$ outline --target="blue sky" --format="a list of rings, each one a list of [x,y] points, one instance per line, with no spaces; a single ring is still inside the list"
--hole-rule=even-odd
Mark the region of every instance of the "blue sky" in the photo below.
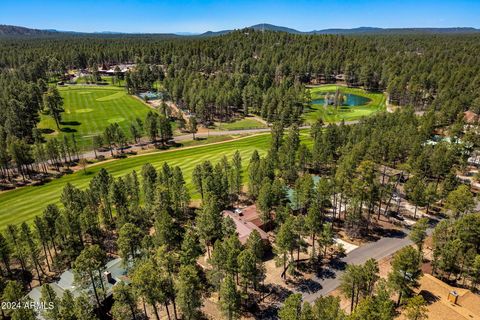
[[[194,1],[190,0],[174,1],[130,0],[63,0],[54,1],[0,0],[0,24],[10,24],[42,29],[54,29],[90,32],[101,31],[146,32],[154,33],[173,32],[199,32],[238,28],[264,22],[293,28],[303,31],[330,28],[348,28],[364,26],[385,27],[451,27],[455,26],[480,28],[480,0],[435,1],[407,0],[388,1],[347,0],[311,1],[302,0],[292,1],[252,1],[248,0],[226,1]]]

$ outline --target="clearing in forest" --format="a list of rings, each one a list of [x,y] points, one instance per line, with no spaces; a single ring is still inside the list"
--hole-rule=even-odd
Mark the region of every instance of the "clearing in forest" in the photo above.
[[[59,87],[60,94],[64,99],[64,111],[62,114],[62,121],[59,132],[52,117],[48,115],[41,115],[41,121],[38,126],[43,131],[46,138],[56,137],[62,139],[64,135],[70,135],[74,133],[81,150],[91,149],[92,137],[98,134],[103,134],[105,128],[112,123],[117,122],[124,131],[127,136],[130,136],[129,129],[130,123],[138,117],[143,121],[148,113],[151,109],[139,100],[131,96],[127,95],[124,88],[114,87],[108,86],[104,87],[84,86],[69,86],[65,87]]]
[[[328,122],[353,121],[386,109],[386,98],[383,93],[369,92],[359,88],[352,88],[336,85],[322,85],[324,86],[313,87],[309,89],[311,97],[311,103],[304,113],[304,118],[307,123],[312,123],[319,118],[322,118],[324,122]]]

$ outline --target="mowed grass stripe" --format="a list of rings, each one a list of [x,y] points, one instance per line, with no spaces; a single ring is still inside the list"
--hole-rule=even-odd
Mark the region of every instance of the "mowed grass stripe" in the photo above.
[[[217,144],[213,144],[165,152],[159,152],[122,159],[98,164],[88,168],[89,174],[85,175],[82,171],[57,179],[40,186],[30,186],[10,191],[0,194],[0,229],[4,229],[9,224],[18,224],[24,221],[30,222],[35,216],[41,214],[46,206],[51,203],[58,203],[63,187],[69,182],[75,186],[82,189],[86,188],[91,179],[101,168],[105,168],[115,177],[122,176],[134,170],[140,173],[141,167],[146,163],[150,163],[158,169],[166,162],[173,166],[180,166],[192,195],[194,199],[200,197],[194,190],[191,180],[192,171],[196,165],[206,160],[211,160],[215,165],[224,155],[230,158],[237,149],[241,153],[243,164],[245,169],[254,150],[258,150],[261,155],[265,155],[271,137],[268,133]],[[243,176],[246,180],[246,169]]]
[[[71,135],[71,130],[75,133],[80,149],[84,150],[91,149],[92,136],[96,134],[101,134],[108,125],[117,121],[128,137],[130,122],[137,118],[145,119],[146,115],[151,109],[139,100],[126,94],[124,89],[116,87],[99,87],[81,86],[79,87],[63,87],[59,88],[61,94],[64,99],[64,105],[65,111],[62,115],[63,120],[66,124],[60,127],[66,131],[58,132],[55,124],[52,118],[47,115],[42,115],[39,128],[46,128],[55,130],[54,133],[44,135],[48,139],[55,137],[62,139],[64,135]],[[72,122],[78,122],[78,125],[72,124]]]

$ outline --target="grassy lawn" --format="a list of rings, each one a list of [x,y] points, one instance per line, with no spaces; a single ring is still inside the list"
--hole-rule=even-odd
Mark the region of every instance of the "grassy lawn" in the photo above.
[[[130,122],[138,117],[144,120],[147,114],[151,109],[136,98],[128,95],[123,88],[108,86],[103,87],[87,86],[70,86],[58,88],[64,100],[64,111],[62,115],[61,131],[59,132],[52,117],[46,115],[42,115],[38,127],[49,133],[44,135],[47,139],[54,137],[62,139],[64,135],[69,135],[74,133],[77,139],[81,150],[91,149],[92,136],[103,133],[104,129],[111,123],[117,122],[124,131],[127,136],[130,136],[129,130]]]
[[[215,123],[216,126],[218,130],[237,130],[256,129],[267,128],[267,126],[253,118],[249,117],[248,117],[229,123]]]
[[[268,146],[270,134],[263,134],[229,142],[182,149],[170,151],[163,151],[136,156],[124,159],[104,162],[88,168],[88,175],[80,171],[51,181],[41,186],[29,186],[6,192],[0,194],[0,229],[4,229],[9,224],[16,224],[26,221],[30,221],[37,215],[41,214],[46,206],[51,203],[58,203],[63,187],[69,182],[80,188],[86,188],[93,175],[103,167],[116,177],[124,175],[135,169],[139,173],[143,164],[150,163],[159,169],[165,161],[171,165],[180,166],[194,198],[199,198],[193,192],[191,181],[192,170],[198,164],[206,160],[216,163],[224,155],[231,157],[237,149],[241,153],[245,168],[254,149],[258,149],[263,155]]]
[[[217,142],[217,144],[202,145],[190,148],[185,148],[169,151],[162,151],[140,155],[118,160],[101,162],[88,168],[87,174],[81,171],[55,179],[40,186],[29,186],[5,192],[0,194],[0,230],[5,228],[9,224],[18,224],[24,221],[31,221],[37,215],[41,214],[47,205],[53,203],[58,203],[63,188],[67,183],[71,183],[75,186],[83,189],[87,187],[90,180],[101,168],[107,169],[113,176],[118,177],[135,170],[139,173],[143,164],[150,163],[159,169],[165,161],[173,166],[180,166],[191,193],[193,199],[198,199],[200,195],[195,192],[191,182],[192,172],[196,165],[207,160],[217,163],[224,155],[230,158],[237,149],[241,153],[244,170],[244,180],[246,180],[247,173],[246,169],[253,150],[258,150],[261,155],[265,155],[270,143],[270,134],[266,133],[223,142],[224,137],[212,137],[211,142]],[[307,130],[302,130],[300,134],[301,138],[307,145],[311,144]]]
[[[312,100],[322,98],[323,95],[328,92],[335,92],[338,87],[341,93],[355,95],[370,99],[366,104],[357,106],[349,106],[341,107],[337,110],[332,106],[326,106],[315,104],[311,104],[309,108],[305,110],[304,117],[306,123],[313,123],[316,119],[321,118],[326,122],[353,121],[372,114],[386,109],[385,101],[386,101],[385,95],[381,93],[373,93],[357,88],[350,88],[342,86],[332,85],[326,85],[317,87],[309,88]]]

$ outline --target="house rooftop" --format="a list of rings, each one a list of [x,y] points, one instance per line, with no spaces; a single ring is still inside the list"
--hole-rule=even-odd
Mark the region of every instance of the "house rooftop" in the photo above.
[[[53,289],[59,298],[62,298],[64,294],[67,290],[71,292],[75,298],[83,293],[87,293],[91,298],[93,295],[92,288],[81,288],[77,286],[76,287],[73,270],[69,269],[62,273],[59,280],[55,282],[47,284]],[[106,290],[108,295],[111,295],[113,287],[119,282],[124,281],[128,281],[127,276],[127,271],[121,258],[117,258],[112,260],[111,260],[105,265],[104,274],[107,273],[111,276],[111,281],[107,281],[103,279]],[[34,287],[26,296],[38,304],[41,299],[41,287]],[[39,312],[36,319],[44,319]]]
[[[429,274],[425,274],[420,280],[420,286],[418,289],[419,294],[423,296],[428,303],[427,307],[429,319],[456,319],[460,320],[465,319],[480,319],[480,296],[467,289],[459,288],[451,286],[437,278]],[[453,294],[454,291],[455,293],[457,301],[455,304],[448,299],[449,294]]]
[[[230,217],[234,221],[239,239],[242,244],[245,244],[250,234],[255,230],[259,233],[262,239],[268,241],[268,234],[264,231],[257,225],[261,220],[258,215],[256,208],[251,208],[255,206],[251,206],[241,210],[241,212],[233,212],[229,210],[225,210],[222,212],[225,217]],[[246,215],[243,215],[245,211]]]
[[[469,124],[476,123],[478,120],[478,115],[474,112],[469,110],[469,111],[464,112],[464,116],[463,119],[465,123]]]

